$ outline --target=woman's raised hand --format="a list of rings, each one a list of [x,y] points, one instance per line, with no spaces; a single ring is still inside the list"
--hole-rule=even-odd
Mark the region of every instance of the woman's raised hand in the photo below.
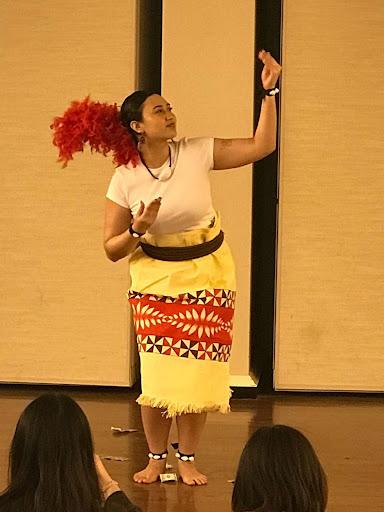
[[[139,209],[135,217],[133,224],[133,229],[140,233],[145,233],[148,229],[155,221],[157,217],[160,208],[161,202],[161,196],[151,201],[147,206],[141,201]]]
[[[265,51],[266,50],[262,50],[258,53],[258,57],[264,65],[261,76],[262,84],[264,89],[271,89],[275,88],[278,79],[281,73],[282,68],[278,62],[272,57],[270,53]]]

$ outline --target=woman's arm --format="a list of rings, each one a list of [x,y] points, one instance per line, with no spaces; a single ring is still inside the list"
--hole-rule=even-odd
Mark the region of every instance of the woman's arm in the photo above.
[[[140,238],[135,238],[130,234],[129,230],[132,220],[131,212],[127,209],[108,199],[107,198],[105,212],[104,239],[104,247],[107,257],[111,260],[115,262],[125,257],[131,253],[137,248]],[[161,198],[157,198],[149,203],[146,207],[142,201],[132,226],[134,231],[145,234],[148,229],[156,220],[161,203]]]
[[[141,512],[141,509],[133,504],[128,498],[124,492],[122,492],[117,482],[113,480],[107,471],[100,458],[96,453],[94,455],[95,466],[101,492],[102,492],[104,503],[103,511],[107,512]]]
[[[96,471],[99,483],[100,489],[102,493],[104,501],[111,495],[116,492],[120,490],[119,484],[113,480],[107,471],[100,458],[98,454],[94,454],[94,459]]]
[[[104,236],[104,249],[108,258],[115,262],[125,257],[136,249],[139,240],[132,237],[128,230],[132,220],[132,216],[129,210],[108,199],[106,201],[105,213]]]
[[[215,139],[214,144],[214,169],[225,169],[243,166],[252,163],[265,157],[274,151],[276,146],[277,118],[275,96],[265,96],[263,100],[258,125],[255,133],[253,137],[241,139]],[[264,65],[261,78],[264,89],[270,89],[274,88],[281,72],[281,67],[269,53],[262,50],[258,56]]]

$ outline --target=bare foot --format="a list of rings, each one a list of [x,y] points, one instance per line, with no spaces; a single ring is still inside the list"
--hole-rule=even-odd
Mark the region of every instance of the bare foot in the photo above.
[[[196,485],[206,485],[208,480],[207,476],[199,472],[195,466],[194,462],[184,462],[179,460],[178,465],[180,476],[184,484],[191,485],[191,486]]]
[[[145,469],[139,472],[134,474],[133,479],[136,483],[143,483],[148,484],[156,482],[159,478],[161,474],[165,472],[166,466],[166,459],[160,460],[155,460],[151,459]]]

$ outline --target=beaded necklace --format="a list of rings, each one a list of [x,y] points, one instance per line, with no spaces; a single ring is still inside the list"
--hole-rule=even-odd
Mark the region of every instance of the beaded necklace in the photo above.
[[[145,162],[145,161],[141,153],[140,152],[140,157],[142,162],[144,166],[153,178],[157,180],[164,181],[165,181],[171,178],[173,174],[174,170],[174,167],[172,170],[172,164],[171,151],[170,146],[168,146],[169,156],[169,168],[171,169],[171,173],[170,174],[166,179],[160,180],[161,179],[157,176],[155,176]]]

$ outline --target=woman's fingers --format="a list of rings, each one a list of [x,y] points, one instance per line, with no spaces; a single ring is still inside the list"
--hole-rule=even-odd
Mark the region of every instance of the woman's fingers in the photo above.
[[[271,52],[266,52],[265,50],[261,50],[258,55],[259,59],[263,62],[263,64],[270,68],[272,68],[276,70],[280,70],[281,68],[280,64],[274,59],[270,53]]]
[[[159,209],[161,205],[161,199],[160,197],[151,201],[145,206],[141,200],[141,204],[135,219],[139,225],[140,223],[141,228],[145,231],[151,226],[156,219],[158,214]]]
[[[268,61],[274,60],[271,54],[265,50],[263,48],[258,54],[259,59],[264,63]]]
[[[143,215],[141,214],[144,212],[145,206],[143,202],[144,201],[140,201],[140,205],[139,209],[137,213],[137,216]]]
[[[148,210],[155,210],[160,208],[161,202],[161,198],[156,198],[156,199],[150,202],[147,207]]]
[[[259,50],[258,57],[263,63],[264,64],[265,64],[267,57],[268,54],[264,49],[260,51]]]
[[[274,59],[270,53],[265,51],[266,50],[262,50],[258,53],[258,57],[262,62],[264,66],[263,67],[261,75],[261,78],[264,89],[274,88],[278,79],[281,73],[281,67],[279,63]]]
[[[147,204],[147,207],[141,200],[140,204],[141,203],[138,211],[136,215],[136,217],[146,216],[145,215],[146,213],[151,212],[157,209],[158,210],[160,206],[161,202],[161,198],[156,198],[158,199],[153,200]]]

